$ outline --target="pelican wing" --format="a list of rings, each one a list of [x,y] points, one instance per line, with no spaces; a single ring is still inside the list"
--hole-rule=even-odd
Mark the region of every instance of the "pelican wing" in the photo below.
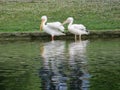
[[[73,24],[73,27],[76,29],[86,31],[86,27],[84,25],[80,24]]]
[[[47,23],[47,25],[51,28],[59,30],[63,32],[64,32],[64,29],[63,25],[59,22],[54,22],[50,23]]]

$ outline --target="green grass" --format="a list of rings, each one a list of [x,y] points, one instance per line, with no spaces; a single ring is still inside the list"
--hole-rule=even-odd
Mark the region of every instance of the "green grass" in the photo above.
[[[39,25],[41,20],[41,16],[43,15],[47,15],[48,17],[48,22],[57,21],[63,22],[66,18],[70,16],[74,17],[74,23],[81,23],[85,25],[89,30],[107,30],[112,29],[110,30],[120,29],[120,6],[119,0],[106,0],[102,1],[90,0],[25,0],[27,1],[21,0],[1,0],[0,3],[0,32],[7,32],[20,31],[18,32],[25,31],[39,31]]]

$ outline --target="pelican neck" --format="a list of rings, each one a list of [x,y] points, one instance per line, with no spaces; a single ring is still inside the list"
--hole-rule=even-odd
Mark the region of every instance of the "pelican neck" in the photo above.
[[[69,23],[68,27],[72,25],[73,21],[73,20]]]
[[[43,26],[45,26],[45,24],[47,21],[47,20],[46,18],[43,22]]]

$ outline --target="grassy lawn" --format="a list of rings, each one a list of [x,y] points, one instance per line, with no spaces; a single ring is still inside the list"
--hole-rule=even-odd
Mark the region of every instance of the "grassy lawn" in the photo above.
[[[81,23],[85,25],[89,30],[113,30],[120,29],[120,4],[119,0],[101,0],[103,1],[95,0],[0,0],[0,32],[7,32],[20,31],[18,32],[27,31],[39,31],[39,25],[41,20],[41,16],[43,15],[47,15],[48,17],[48,22],[57,21],[63,22],[66,18],[70,16],[74,17],[75,20],[74,23]]]

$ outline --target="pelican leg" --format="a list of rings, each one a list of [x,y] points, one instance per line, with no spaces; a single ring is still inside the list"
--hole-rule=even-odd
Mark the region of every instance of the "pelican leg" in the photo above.
[[[75,35],[75,41],[77,41],[77,35]]]
[[[81,41],[81,33],[79,36],[79,40]]]
[[[52,41],[54,41],[54,36],[52,36]]]

